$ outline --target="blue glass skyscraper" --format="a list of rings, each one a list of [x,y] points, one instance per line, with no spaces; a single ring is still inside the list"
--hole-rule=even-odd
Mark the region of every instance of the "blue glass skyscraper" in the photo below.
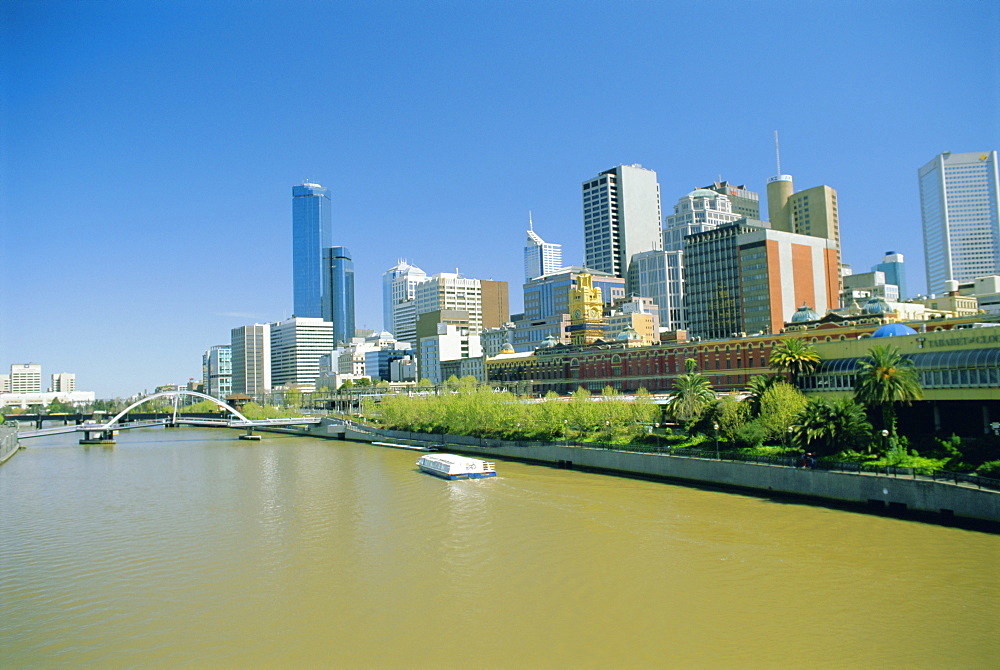
[[[332,237],[331,204],[327,189],[315,183],[303,183],[292,188],[293,199],[292,208],[293,240],[293,315],[300,317],[323,317],[323,250],[329,247]]]
[[[333,340],[335,344],[349,343],[355,332],[355,313],[354,268],[350,253],[346,247],[336,246],[324,249],[323,256],[324,280],[323,319],[333,323]]]

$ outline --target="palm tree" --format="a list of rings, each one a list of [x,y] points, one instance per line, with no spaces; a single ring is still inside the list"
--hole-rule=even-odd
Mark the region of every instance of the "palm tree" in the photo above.
[[[792,437],[799,446],[806,447],[823,454],[830,454],[847,449],[854,449],[870,442],[871,426],[866,417],[863,408],[848,396],[835,401],[819,398],[811,399],[799,416],[797,421],[792,427]]]
[[[697,370],[697,365],[693,359],[687,359],[685,363],[687,372],[673,379],[673,395],[666,405],[667,412],[675,419],[686,424],[690,427],[703,415],[705,411],[716,399],[716,395],[708,379]]]
[[[797,387],[800,375],[810,372],[820,364],[820,357],[811,344],[806,343],[805,338],[788,338],[772,350],[770,358],[769,367],[776,370],[789,373],[791,383]]]
[[[747,396],[744,401],[749,409],[751,417],[756,417],[760,415],[761,400],[765,393],[783,378],[778,376],[754,375],[748,381],[746,390]]]
[[[869,351],[869,358],[859,360],[854,392],[857,401],[873,410],[877,409],[881,412],[882,426],[889,431],[890,444],[895,444],[896,436],[896,418],[895,407],[896,403],[909,403],[922,398],[922,392],[917,371],[912,361],[904,356],[892,345],[875,345]]]

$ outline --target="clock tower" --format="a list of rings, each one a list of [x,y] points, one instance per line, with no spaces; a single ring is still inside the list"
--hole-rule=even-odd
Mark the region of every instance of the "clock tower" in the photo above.
[[[593,287],[592,276],[588,273],[582,273],[577,276],[575,287],[570,291],[569,297],[570,323],[568,330],[570,332],[572,344],[577,345],[591,344],[603,336],[607,327],[603,319],[603,304],[600,288]]]

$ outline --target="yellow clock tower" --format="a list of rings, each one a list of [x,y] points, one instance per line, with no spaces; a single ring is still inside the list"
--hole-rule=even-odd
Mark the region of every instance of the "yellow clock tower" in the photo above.
[[[569,293],[569,306],[571,319],[569,328],[572,344],[577,345],[590,344],[599,339],[605,334],[606,326],[603,319],[603,303],[600,288],[593,287],[592,276],[586,272],[577,276],[576,285]]]

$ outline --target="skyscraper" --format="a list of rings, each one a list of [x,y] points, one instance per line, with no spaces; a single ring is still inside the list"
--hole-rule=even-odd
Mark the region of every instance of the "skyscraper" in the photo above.
[[[894,285],[898,287],[899,300],[904,300],[910,297],[907,290],[904,260],[903,254],[900,254],[894,251],[887,251],[882,262],[873,266],[871,271],[884,273],[886,283]]]
[[[383,273],[383,329],[390,332],[400,341],[414,342],[416,337],[415,286],[428,280],[426,273],[420,268],[401,260],[397,264]]]
[[[292,206],[293,252],[292,266],[293,272],[293,314],[300,317],[321,317],[323,313],[323,250],[330,246],[332,236],[330,200],[327,189],[317,184],[307,182],[292,188],[293,201]]]
[[[662,248],[660,190],[655,172],[636,165],[620,165],[584,182],[582,186],[583,202],[586,267],[625,278],[631,257],[636,254]]]
[[[335,344],[344,344],[350,342],[355,333],[355,297],[354,266],[349,250],[341,245],[324,249],[323,256],[324,281],[323,286],[323,319],[333,323],[333,340]]]
[[[997,166],[996,150],[984,152],[956,153],[944,152],[918,170],[926,267],[927,290],[932,293],[945,293],[947,281],[972,282],[978,277],[1000,274],[1000,216],[998,210],[1000,195]]]
[[[734,213],[729,197],[716,191],[707,189],[696,189],[679,199],[674,208],[674,214],[667,216],[663,226],[663,249],[673,251],[682,251],[684,247],[684,236],[702,232],[739,219],[741,215]]]
[[[529,228],[527,232],[527,239],[524,249],[524,255],[525,283],[541,276],[555,272],[562,267],[562,250],[560,244],[547,243],[533,231],[533,222],[529,213]]]
[[[271,391],[271,369],[270,324],[254,324],[231,329],[231,343],[232,391],[253,397]]]
[[[315,390],[316,379],[319,375],[319,361],[321,357],[330,355],[333,349],[332,324],[320,318],[294,317],[270,325],[272,374],[273,388],[280,387],[288,388],[295,385],[299,390],[309,392]]]

